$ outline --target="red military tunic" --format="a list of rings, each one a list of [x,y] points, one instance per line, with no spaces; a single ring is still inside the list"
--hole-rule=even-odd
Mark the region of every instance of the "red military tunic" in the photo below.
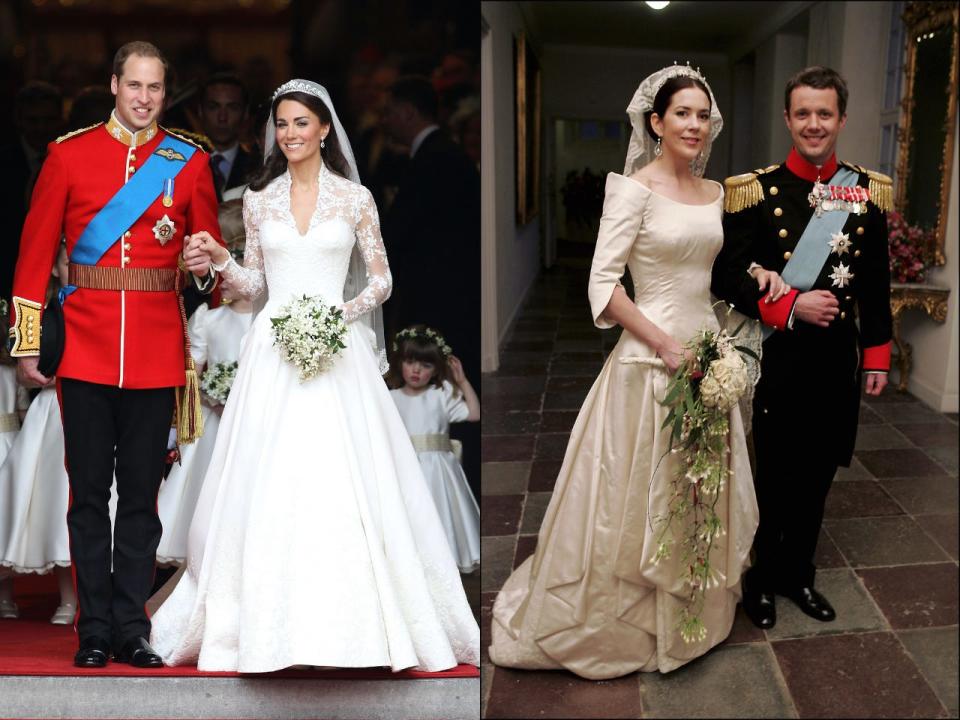
[[[89,222],[148,159],[168,132],[155,124],[134,134],[120,125],[112,114],[109,122],[64,137],[51,144],[34,189],[29,212],[24,225],[14,281],[11,315],[12,356],[38,355],[40,313],[62,235],[69,255]],[[180,386],[185,382],[184,331],[175,291],[124,291],[78,288],[64,301],[65,333],[64,353],[56,375],[61,377],[133,389]],[[199,148],[175,177],[172,207],[164,207],[160,187],[153,203],[99,260],[98,267],[177,269],[185,235],[205,229],[221,243],[217,212],[218,207],[207,154]],[[175,225],[174,235],[163,245],[154,234],[154,226],[166,215]]]

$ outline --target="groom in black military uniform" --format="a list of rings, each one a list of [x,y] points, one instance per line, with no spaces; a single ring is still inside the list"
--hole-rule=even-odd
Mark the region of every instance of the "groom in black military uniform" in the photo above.
[[[835,159],[834,147],[846,120],[847,87],[842,77],[830,68],[810,67],[795,75],[786,85],[784,118],[795,145],[784,163],[725,180],[724,245],[714,265],[712,291],[765,324],[761,377],[754,396],[753,435],[756,454],[755,480],[760,520],[754,544],[755,562],[744,578],[744,609],[758,628],[771,629],[776,622],[775,593],[790,598],[808,615],[822,621],[834,620],[835,611],[814,586],[814,556],[828,491],[838,466],[850,466],[857,431],[862,373],[867,395],[879,395],[886,384],[890,358],[891,323],[886,212],[892,208],[891,178]],[[779,272],[793,289],[778,301],[768,303],[751,276],[757,265]]]

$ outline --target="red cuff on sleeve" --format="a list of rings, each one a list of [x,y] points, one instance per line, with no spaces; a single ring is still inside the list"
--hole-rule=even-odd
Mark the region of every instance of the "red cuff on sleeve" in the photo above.
[[[794,303],[799,292],[797,289],[791,289],[788,293],[775,302],[770,303],[766,303],[765,299],[769,293],[766,294],[758,300],[758,305],[761,321],[777,330],[785,330],[787,326],[787,322]]]
[[[891,342],[889,341],[881,345],[864,348],[863,367],[863,371],[881,371],[885,372],[889,371],[890,366],[891,348]]]

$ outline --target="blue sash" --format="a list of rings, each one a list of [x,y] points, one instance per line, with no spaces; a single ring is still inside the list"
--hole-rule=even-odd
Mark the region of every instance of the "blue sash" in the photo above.
[[[781,275],[784,281],[801,292],[808,291],[816,281],[832,250],[828,239],[843,228],[849,216],[849,211],[828,211],[819,216],[814,211],[809,221]],[[830,185],[850,187],[856,185],[859,173],[841,166],[830,180]],[[764,341],[776,331],[772,328],[763,324],[762,331]]]
[[[93,218],[78,239],[70,256],[71,264],[96,265],[109,248],[136,222],[163,191],[165,180],[173,178],[183,169],[196,150],[193,146],[168,134],[143,166],[131,177]],[[77,287],[69,285],[61,289],[59,296],[62,305],[68,297]]]

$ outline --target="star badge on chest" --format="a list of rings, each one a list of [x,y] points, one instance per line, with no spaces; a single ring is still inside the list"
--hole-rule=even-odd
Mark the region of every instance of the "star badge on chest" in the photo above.
[[[165,214],[154,226],[153,231],[156,238],[163,247],[174,235],[176,228],[174,222]]]
[[[848,252],[850,245],[849,234],[846,234],[842,232],[833,233],[829,242],[832,251],[840,256]]]
[[[849,285],[850,281],[854,276],[854,274],[849,272],[849,267],[844,265],[842,262],[833,267],[833,273],[829,276],[832,280],[832,285],[835,287],[843,288]]]

